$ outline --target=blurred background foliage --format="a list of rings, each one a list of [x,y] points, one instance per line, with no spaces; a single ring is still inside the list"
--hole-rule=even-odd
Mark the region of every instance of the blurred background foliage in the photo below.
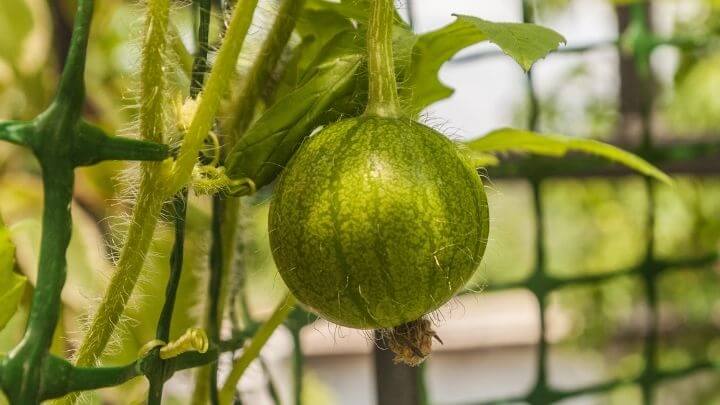
[[[648,231],[656,235],[655,257],[660,260],[698,258],[717,252],[720,247],[720,178],[679,177],[676,188],[658,186],[651,195],[658,209],[655,223],[647,224],[648,193],[643,179],[558,179],[542,183],[547,268],[552,275],[563,278],[622,271],[637,265],[644,260]],[[551,343],[549,371],[551,385],[566,388],[637,376],[643,367],[643,335],[646,329],[643,285],[637,276],[625,276],[593,285],[563,288],[551,295],[547,313],[562,313],[566,331]],[[720,138],[720,0],[660,0],[653,2],[658,32],[708,40],[709,45],[697,51],[658,48],[652,62],[658,89],[653,123],[664,142]],[[88,314],[106,285],[132,195],[132,167],[109,163],[79,170],[75,193],[73,236],[69,252],[69,281],[63,293],[63,327],[54,346],[57,354],[70,353]],[[66,31],[71,24],[73,1],[3,0],[0,6],[0,119],[28,119],[43,110],[52,95],[67,45]],[[140,9],[134,1],[105,0],[97,2],[89,51],[87,85],[89,117],[110,132],[133,133],[134,124],[134,73],[137,67]],[[663,274],[660,280],[661,337],[658,365],[669,370],[708,360],[720,361],[720,267],[715,265],[701,271],[678,268]],[[598,65],[593,58],[570,58],[563,66],[561,80],[543,82],[540,97],[540,127],[547,131],[614,141],[620,123],[618,78],[598,81]],[[536,222],[530,186],[523,180],[490,179],[488,186],[492,214],[491,239],[484,262],[469,288],[477,292],[487,286],[523,281],[536,265],[534,243]],[[0,143],[0,215],[8,225],[17,246],[18,269],[33,281],[40,233],[41,186],[38,166],[26,151]],[[267,241],[266,222],[269,195],[263,193],[250,200],[246,209],[243,232],[246,243],[243,257],[248,269],[250,311],[265,314],[283,294],[284,286],[275,271]],[[113,365],[134,359],[139,348],[153,338],[155,322],[161,306],[171,239],[170,229],[162,226],[156,234],[155,253],[146,265],[159,275],[153,283],[144,283],[127,316],[131,319],[106,362]],[[202,310],[196,292],[203,289],[207,249],[208,200],[194,197],[190,201],[186,262],[172,330],[179,331],[197,325]],[[661,404],[720,403],[720,373],[704,372],[657,387]],[[28,290],[22,308],[0,335],[0,353],[10,350],[22,335],[30,294]],[[583,0],[541,0],[534,2],[540,22],[553,20],[571,7],[583,7]],[[317,375],[307,372],[307,404],[342,403]],[[641,403],[638,387],[627,385],[588,399],[592,403]],[[106,401],[125,404],[142,397],[144,382],[139,380],[101,393]],[[182,36],[188,36],[192,25],[188,6],[177,2],[173,17]],[[570,366],[560,358],[576,358],[573,364],[602,371],[563,382]],[[527,103],[521,96],[512,104],[517,125],[527,120]],[[604,72],[617,70],[617,57],[611,55]],[[272,14],[272,1],[267,1],[265,11]]]

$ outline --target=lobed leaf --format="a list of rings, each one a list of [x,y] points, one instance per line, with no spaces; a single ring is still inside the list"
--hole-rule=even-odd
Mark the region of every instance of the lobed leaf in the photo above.
[[[401,98],[411,100],[411,113],[416,114],[429,105],[452,95],[454,90],[440,82],[438,78],[439,71],[443,64],[449,60],[459,51],[471,45],[485,40],[486,36],[464,21],[458,20],[442,28],[419,36],[413,50],[412,60],[407,80],[401,88],[400,93]]]
[[[562,44],[566,43],[566,39],[558,33],[551,29],[534,24],[528,23],[491,22],[477,17],[462,15],[454,15],[461,21],[470,24],[485,35],[489,41],[499,46],[503,52],[514,59],[525,71],[529,70],[536,61],[543,58]]]
[[[650,163],[636,155],[611,145],[590,139],[581,139],[555,134],[541,134],[526,130],[504,128],[490,133],[483,137],[470,141],[467,145],[472,154],[477,154],[481,157],[491,154],[514,152],[528,153],[553,157],[562,157],[572,151],[576,151],[598,156],[626,166],[638,172],[668,184],[674,183],[671,178]],[[485,160],[489,165],[494,162]]]
[[[411,113],[416,114],[429,105],[452,95],[453,90],[439,81],[438,73],[443,64],[464,48],[486,40],[494,43],[515,60],[524,70],[529,70],[533,63],[555,49],[565,41],[564,37],[552,30],[535,24],[519,23],[499,23],[487,21],[480,18],[456,14],[457,20],[442,28],[419,36],[414,48],[409,76],[401,95],[404,99],[411,99]]]

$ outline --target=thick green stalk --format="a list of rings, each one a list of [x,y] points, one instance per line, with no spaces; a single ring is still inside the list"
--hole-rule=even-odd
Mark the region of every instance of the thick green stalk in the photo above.
[[[244,342],[251,337],[253,331],[247,330],[242,336],[238,336],[228,341],[223,341],[216,344],[210,344],[206,352],[189,351],[169,359],[162,359],[158,356],[150,354],[126,365],[111,367],[78,367],[74,366],[64,359],[52,355],[48,356],[42,375],[52,377],[45,380],[39,395],[42,400],[57,398],[70,392],[81,391],[117,386],[142,375],[148,375],[149,371],[163,365],[169,375],[177,371],[194,368],[217,361],[219,354],[236,351],[243,346]]]
[[[57,162],[42,162],[44,177],[45,193],[40,260],[37,283],[33,293],[33,299],[25,336],[18,346],[11,352],[3,374],[3,387],[9,398],[15,403],[35,404],[39,402],[40,388],[44,366],[52,341],[53,333],[58,322],[61,305],[60,293],[66,278],[66,263],[65,252],[69,243],[72,228],[70,212],[73,184],[73,167]]]
[[[372,0],[367,36],[367,49],[369,76],[369,86],[368,103],[365,114],[383,117],[399,117],[401,112],[397,90],[392,45],[392,36],[394,13],[393,0]]]
[[[199,102],[174,166],[169,188],[169,193],[174,194],[188,183],[199,152],[214,122],[221,100],[225,93],[236,66],[236,62],[251,23],[258,0],[240,0],[233,13],[231,21],[205,87],[199,97]]]
[[[252,338],[251,342],[243,351],[241,356],[233,362],[233,367],[224,384],[220,392],[220,405],[231,405],[237,385],[244,372],[247,368],[259,355],[262,348],[267,342],[277,327],[283,323],[296,303],[295,298],[289,294],[280,303],[271,316],[260,328]]]
[[[121,252],[116,271],[112,278],[106,294],[97,311],[90,328],[83,341],[76,355],[76,364],[80,366],[94,365],[102,354],[122,314],[136,284],[144,263],[145,257],[149,249],[158,220],[159,213],[167,195],[162,192],[165,178],[163,175],[161,163],[142,163],[140,189],[129,226],[126,240]],[[165,87],[164,56],[167,36],[169,8],[169,0],[148,0],[141,70],[141,88],[140,131],[143,139],[162,143],[164,130],[163,112]]]
[[[47,360],[62,306],[61,293],[66,277],[66,251],[71,237],[72,223],[70,211],[74,181],[74,163],[71,158],[76,150],[74,146],[75,131],[79,118],[84,96],[84,77],[85,57],[93,10],[93,1],[86,0],[78,3],[78,10],[67,62],[62,74],[57,95],[52,105],[34,121],[33,130],[26,132],[25,144],[32,148],[42,168],[44,189],[44,204],[41,245],[36,286],[34,290],[28,322],[23,339],[3,363],[0,379],[4,391],[12,403],[32,404],[39,403],[44,378],[43,371]]]

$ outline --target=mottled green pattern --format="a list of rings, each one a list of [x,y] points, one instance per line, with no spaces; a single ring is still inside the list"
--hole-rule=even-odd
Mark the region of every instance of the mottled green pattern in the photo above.
[[[452,142],[434,130],[409,120],[368,117],[343,120],[330,126],[306,141],[285,170],[276,188],[269,219],[270,241],[280,273],[293,294],[303,303],[330,321],[355,328],[386,328],[417,319],[448,301],[470,278],[481,260],[487,240],[488,210],[482,183],[477,173]]]

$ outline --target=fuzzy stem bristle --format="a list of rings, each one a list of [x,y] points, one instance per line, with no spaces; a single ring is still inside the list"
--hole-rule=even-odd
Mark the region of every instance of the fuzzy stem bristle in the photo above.
[[[431,354],[432,348],[432,340],[434,339],[442,344],[442,340],[438,336],[436,332],[432,329],[432,323],[428,319],[424,317],[415,321],[409,322],[387,330],[381,331],[382,339],[395,354],[394,363],[402,363],[411,366],[418,366]]]

